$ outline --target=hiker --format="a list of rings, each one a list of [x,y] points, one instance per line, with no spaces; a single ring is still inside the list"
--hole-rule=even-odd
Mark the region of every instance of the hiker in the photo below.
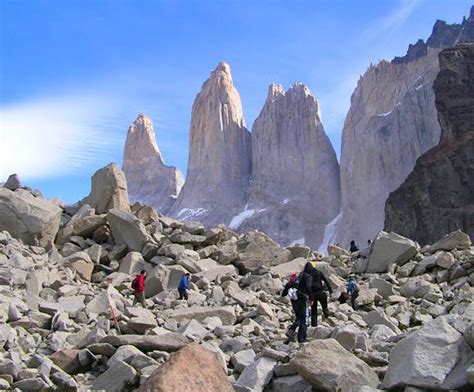
[[[359,251],[359,249],[356,245],[354,240],[353,239],[350,243],[350,249],[349,249],[351,253],[353,253]]]
[[[145,297],[145,287],[146,271],[142,270],[134,279],[132,282],[132,287],[135,291],[134,292],[134,296],[133,305],[131,306],[135,306],[139,302],[143,308],[146,308]]]
[[[312,274],[312,270],[313,268],[310,262],[307,262],[303,270],[299,275],[299,279],[297,291],[297,298],[295,302],[295,310],[297,325],[298,329],[297,338],[298,343],[302,343],[306,342],[307,334],[307,330],[308,304],[310,297],[311,292]]]
[[[190,273],[185,273],[182,277],[179,283],[178,288],[179,296],[179,300],[185,299],[186,300],[188,299],[189,283],[190,277]]]
[[[321,305],[324,317],[327,318],[330,316],[328,308],[328,299],[327,295],[325,291],[327,289],[332,296],[333,292],[330,283],[323,272],[317,269],[317,264],[315,259],[311,264],[313,268],[312,271],[311,299],[312,303],[311,308],[311,326],[316,327],[317,325],[317,313],[318,301]]]
[[[367,242],[367,246],[370,247],[372,243],[371,239],[368,239]]]
[[[351,305],[352,307],[355,312],[358,308],[357,299],[359,295],[359,287],[356,280],[354,276],[350,276],[347,285],[347,294],[350,295]]]
[[[297,298],[298,300],[297,292],[300,279],[300,273],[296,272],[290,276],[289,281],[285,285],[281,293],[281,297],[288,295],[290,299],[293,311],[295,314],[295,319],[289,328],[286,334],[290,341],[293,341],[298,325],[298,319],[296,315],[297,313]]]

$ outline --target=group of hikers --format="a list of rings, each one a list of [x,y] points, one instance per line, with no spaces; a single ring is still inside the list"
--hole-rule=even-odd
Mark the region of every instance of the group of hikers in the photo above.
[[[282,297],[289,296],[295,316],[295,320],[288,329],[287,336],[289,341],[294,340],[297,330],[297,342],[302,343],[306,342],[308,323],[313,327],[318,326],[318,302],[321,306],[323,315],[327,320],[331,315],[328,308],[328,296],[326,290],[332,298],[333,290],[329,281],[323,272],[317,268],[317,261],[314,260],[305,264],[303,271],[292,274],[288,282],[285,286],[281,294]],[[342,303],[346,302],[350,298],[352,309],[357,310],[357,298],[359,294],[359,288],[354,276],[350,276],[348,281],[346,292],[342,293],[338,300]]]
[[[287,332],[288,341],[294,340],[297,330],[297,340],[300,344],[306,341],[308,324],[314,327],[318,325],[318,302],[321,306],[323,315],[326,319],[331,315],[328,308],[328,296],[326,293],[327,290],[332,297],[333,290],[329,281],[323,272],[317,268],[317,261],[314,260],[305,264],[303,271],[293,273],[281,292],[281,297],[289,296],[294,313],[295,319]],[[133,307],[138,304],[145,308],[145,287],[146,271],[142,270],[133,280],[131,286],[134,291]],[[359,294],[359,288],[355,278],[351,275],[346,286],[347,290],[340,295],[339,300],[342,304],[350,299],[352,308],[357,311],[357,298]],[[177,287],[179,295],[179,300],[187,300],[189,291],[190,274],[185,272],[182,276]]]
[[[134,291],[134,295],[133,306],[140,304],[144,308],[146,307],[145,298],[145,288],[146,270],[141,270],[139,274],[132,280],[131,287]],[[181,278],[177,287],[179,295],[179,300],[188,299],[189,286],[190,278],[190,273],[185,273]]]

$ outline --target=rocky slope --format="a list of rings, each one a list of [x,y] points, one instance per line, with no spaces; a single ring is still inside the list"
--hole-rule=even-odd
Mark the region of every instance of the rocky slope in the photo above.
[[[165,165],[162,156],[155,139],[155,135],[152,122],[145,114],[141,113],[129,128],[125,145],[122,169],[126,173],[130,201],[135,202],[137,201],[151,205],[159,211],[165,213],[168,211],[176,199],[184,183],[184,179],[182,173],[174,167]]]
[[[419,41],[416,45],[411,45],[406,56],[395,59],[391,62],[383,61],[369,68],[361,78],[351,98],[351,107],[345,121],[342,140],[341,167],[342,217],[338,228],[337,241],[347,246],[351,238],[360,244],[365,242],[383,228],[385,202],[390,192],[398,188],[412,170],[418,157],[439,142],[440,132],[432,87],[433,82],[439,70],[438,53],[443,48],[451,46],[458,40],[473,40],[474,11],[461,25],[448,25],[440,20],[435,23],[432,34],[426,43]]]
[[[378,389],[472,390],[474,383],[473,349],[474,345],[474,249],[468,236],[460,231],[451,233],[434,245],[420,249],[416,243],[393,233],[379,233],[366,259],[351,256],[343,249],[332,246],[327,257],[322,258],[305,246],[282,248],[262,233],[252,232],[240,236],[222,226],[206,229],[200,223],[182,222],[158,214],[153,208],[136,203],[127,209],[115,203],[103,214],[86,204],[80,206],[58,206],[20,187],[1,200],[7,208],[0,210],[0,221],[13,226],[1,225],[0,243],[0,389],[37,390],[161,390],[223,391],[288,392],[317,390],[332,391],[374,391]],[[309,331],[309,341],[305,346],[286,341],[285,332],[292,318],[291,304],[278,294],[290,274],[301,269],[312,256],[319,257],[318,268],[326,273],[335,291],[330,307],[333,315]],[[14,222],[4,219],[5,210],[17,213],[21,222],[44,221],[44,232],[49,241],[45,247],[23,242],[23,235],[36,232],[35,226],[26,227],[21,237],[15,238],[7,231],[16,227]],[[110,165],[96,174],[91,194],[106,198],[124,191],[118,187],[122,174]],[[350,273],[356,273],[360,284],[359,311],[335,300],[345,288],[344,283]],[[147,309],[133,307],[130,283],[134,275],[143,268],[149,272],[146,282]],[[186,270],[192,274],[189,301],[177,301],[177,282]],[[41,217],[57,210],[62,214],[60,224]],[[53,243],[59,228],[63,242]],[[41,201],[44,209],[32,208]]]
[[[257,229],[263,231],[280,243],[286,245],[297,239],[300,244],[305,243],[316,247],[321,243],[324,230],[327,224],[338,214],[340,207],[339,167],[335,153],[322,125],[319,105],[306,86],[299,84],[292,86],[285,92],[282,87],[272,84],[269,88],[267,99],[253,126],[252,133],[252,179],[250,187],[250,198],[245,210],[231,221],[230,227],[241,232]]]
[[[229,64],[220,63],[202,87],[201,91],[197,96],[193,105],[190,132],[188,169],[185,183],[179,196],[171,211],[171,215],[183,219],[198,219],[209,225],[231,221],[231,217],[243,209],[248,198],[248,190],[251,171],[251,140],[250,133],[246,128],[239,94],[233,83]]]
[[[442,130],[440,144],[419,158],[413,171],[399,189],[390,194],[386,206],[385,225],[387,229],[415,239],[423,244],[439,240],[440,233],[460,228],[474,238],[474,70],[474,44],[463,44],[441,52],[439,58],[441,70],[434,84],[434,89],[439,120]]]

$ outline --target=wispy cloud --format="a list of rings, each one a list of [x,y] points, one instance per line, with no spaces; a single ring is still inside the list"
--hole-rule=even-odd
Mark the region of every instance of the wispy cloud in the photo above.
[[[5,179],[10,173],[17,173],[24,179],[43,178],[72,173],[82,168],[92,166],[102,154],[109,152],[112,147],[110,135],[106,134],[110,127],[110,123],[114,121],[110,109],[113,102],[107,98],[92,97],[85,95],[69,95],[58,97],[42,97],[9,105],[0,107],[0,179]]]
[[[392,12],[378,20],[366,30],[364,31],[363,36],[367,39],[371,39],[376,37],[382,34],[388,34],[393,33],[397,29],[401,27],[404,23],[410,16],[414,10],[423,0],[400,0],[397,6]]]

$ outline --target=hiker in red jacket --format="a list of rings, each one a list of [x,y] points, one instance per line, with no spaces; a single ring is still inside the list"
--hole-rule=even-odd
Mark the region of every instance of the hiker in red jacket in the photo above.
[[[145,287],[146,271],[142,270],[136,277],[132,282],[132,287],[135,291],[134,290],[134,295],[133,306],[134,306],[138,303],[140,303],[144,309],[145,307],[146,309],[145,298]]]

